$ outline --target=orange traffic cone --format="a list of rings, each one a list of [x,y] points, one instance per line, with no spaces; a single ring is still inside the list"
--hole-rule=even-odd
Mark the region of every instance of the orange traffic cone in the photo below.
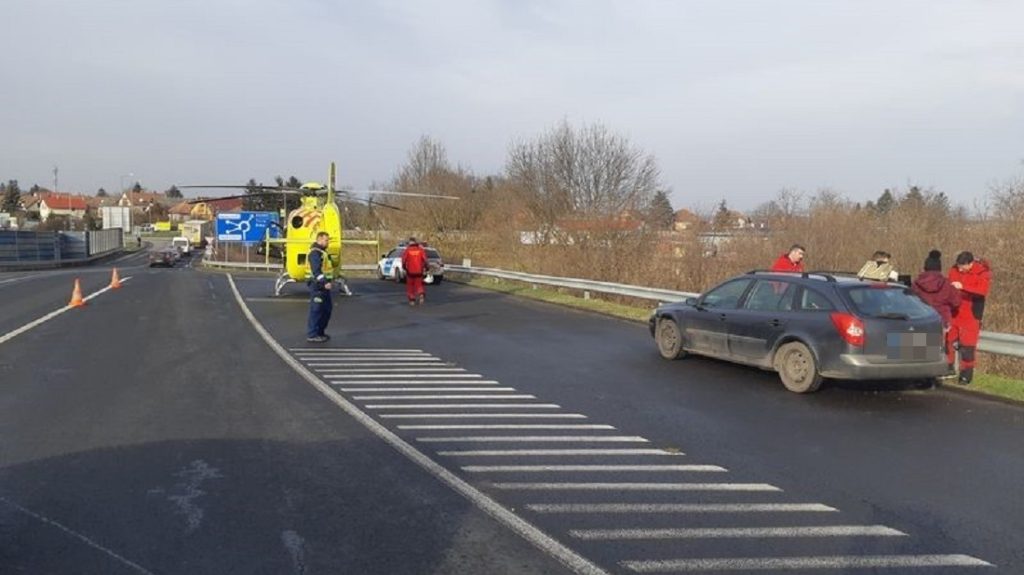
[[[80,285],[80,281],[77,277],[75,280],[73,292],[69,307],[79,307],[87,305],[83,298]]]
[[[113,270],[111,283],[109,287],[112,289],[119,289],[121,286],[121,284],[116,266]]]

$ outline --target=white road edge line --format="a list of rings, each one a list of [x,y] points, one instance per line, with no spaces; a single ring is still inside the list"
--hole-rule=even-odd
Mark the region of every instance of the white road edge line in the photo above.
[[[718,558],[669,560],[621,561],[622,566],[639,573],[652,573],[690,571],[784,570],[797,569],[846,569],[889,568],[956,567],[995,567],[991,563],[966,555],[866,555],[860,556],[757,557]]]
[[[0,337],[0,344],[6,343],[17,336],[43,324],[68,311],[73,308],[68,305],[66,305],[10,332]],[[112,289],[109,285],[83,298],[84,301],[89,301],[102,294]],[[131,279],[131,275],[119,280],[123,283]]]
[[[0,496],[0,501],[9,506],[45,524],[52,526],[77,539],[89,546],[125,565],[137,571],[146,575],[154,575],[152,572],[94,541],[88,537],[69,528],[58,522],[30,510],[4,497]]]
[[[495,519],[547,554],[561,562],[576,573],[592,575],[608,575],[606,571],[550,536],[434,461],[334,391],[327,383],[321,380],[287,352],[266,330],[245,303],[234,282],[232,275],[228,274],[228,280],[234,295],[243,313],[255,330],[274,352],[305,380],[329,400],[391,446]]]
[[[363,406],[367,409],[381,410],[426,409],[477,409],[481,408],[494,409],[560,409],[560,406],[556,404],[545,404],[541,403],[533,404],[492,404],[483,403],[479,404],[372,404]]]

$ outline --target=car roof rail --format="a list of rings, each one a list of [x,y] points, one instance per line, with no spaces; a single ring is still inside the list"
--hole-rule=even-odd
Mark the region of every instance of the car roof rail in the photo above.
[[[756,269],[746,272],[747,275],[766,274],[777,274],[787,276],[798,276],[802,278],[807,279],[812,276],[819,276],[823,278],[828,282],[835,283],[836,281],[834,274],[844,274],[848,272],[812,271],[802,272]]]

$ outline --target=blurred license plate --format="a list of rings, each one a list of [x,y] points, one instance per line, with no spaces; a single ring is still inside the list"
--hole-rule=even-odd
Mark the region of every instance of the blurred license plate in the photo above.
[[[923,361],[934,361],[940,359],[942,352],[942,339],[941,334],[927,333],[888,333],[887,338],[887,354],[889,359],[896,360]]]

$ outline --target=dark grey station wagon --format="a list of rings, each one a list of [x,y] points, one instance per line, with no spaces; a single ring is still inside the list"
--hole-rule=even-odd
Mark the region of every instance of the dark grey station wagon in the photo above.
[[[947,370],[943,352],[943,334],[940,316],[901,284],[866,281],[831,273],[781,273],[755,271],[726,281],[698,297],[658,307],[650,319],[650,329],[662,358],[678,359],[692,353],[777,371],[787,389],[802,394],[819,389],[823,378],[862,380],[879,379],[929,379],[944,376]]]

